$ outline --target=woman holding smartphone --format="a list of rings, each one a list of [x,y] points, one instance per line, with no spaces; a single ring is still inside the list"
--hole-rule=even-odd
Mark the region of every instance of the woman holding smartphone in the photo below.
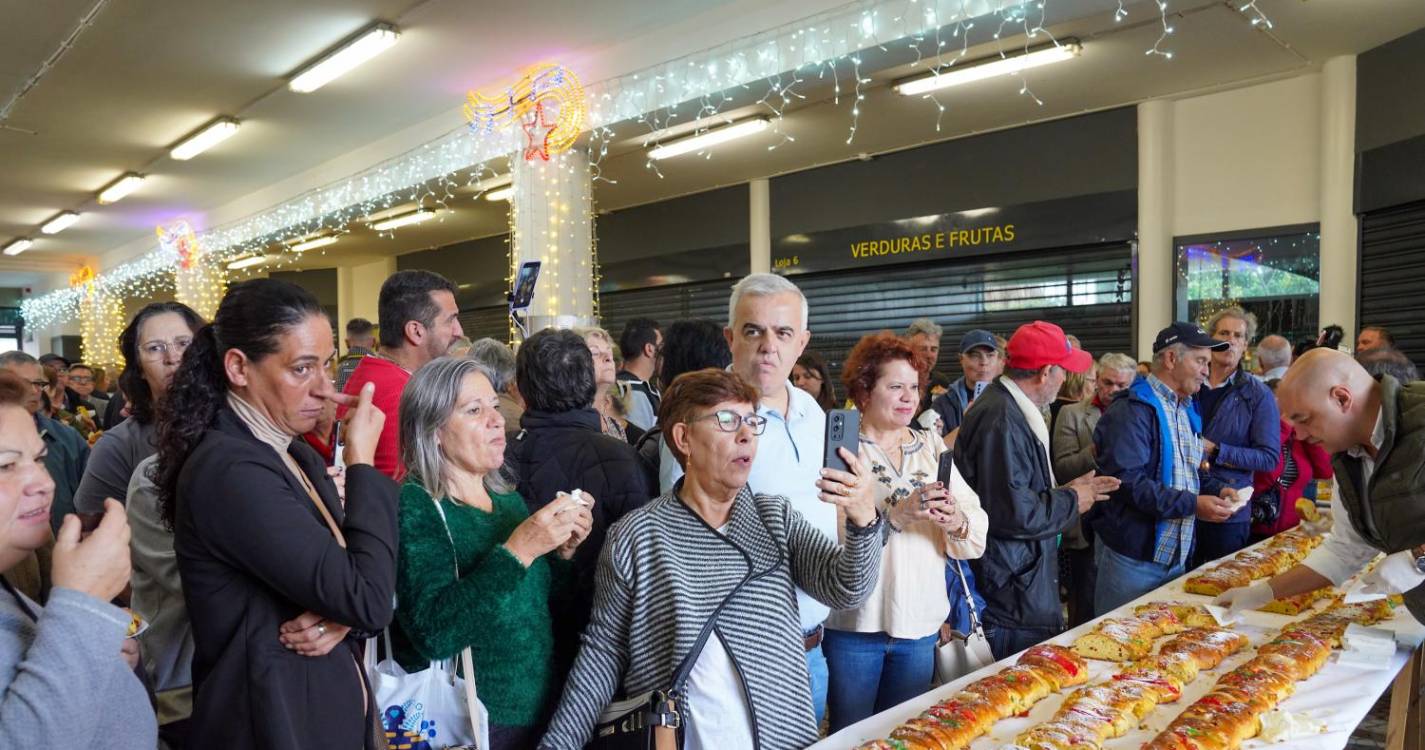
[[[832,611],[823,643],[829,670],[828,711],[833,732],[918,695],[931,687],[937,640],[949,610],[945,572],[948,559],[974,559],[982,555],[989,521],[974,492],[952,467],[949,487],[936,480],[944,444],[932,431],[911,428],[930,366],[906,341],[888,332],[864,336],[848,355],[842,375],[848,393],[861,412],[859,457],[873,479],[879,509],[884,512],[891,531],[883,553],[878,582],[870,597],[858,607]]]
[[[390,623],[395,580],[396,486],[371,465],[385,417],[371,405],[374,388],[370,383],[357,397],[336,393],[326,367],[334,357],[332,328],[322,307],[310,293],[282,280],[258,279],[231,286],[212,323],[198,331],[173,380],[159,430],[159,511],[175,533],[174,546],[192,627],[194,703],[188,743],[193,747],[374,749],[385,743],[360,658],[361,640]],[[298,437],[314,428],[328,400],[354,408],[347,416],[345,505],[318,455]]]

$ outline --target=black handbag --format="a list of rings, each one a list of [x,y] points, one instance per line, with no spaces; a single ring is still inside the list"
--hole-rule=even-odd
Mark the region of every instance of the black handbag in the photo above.
[[[1260,493],[1254,495],[1250,500],[1250,515],[1251,523],[1255,525],[1270,525],[1275,523],[1280,516],[1281,502],[1280,487],[1275,483]]]
[[[750,571],[713,611],[690,650],[680,663],[667,690],[656,690],[609,704],[599,716],[591,739],[586,745],[586,750],[681,750],[683,742],[685,688],[693,667],[711,634],[717,618],[729,600],[754,576]]]

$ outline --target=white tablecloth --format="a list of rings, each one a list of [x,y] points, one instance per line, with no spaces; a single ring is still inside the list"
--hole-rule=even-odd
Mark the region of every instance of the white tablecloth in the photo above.
[[[1401,606],[1393,619],[1375,626],[1393,631],[1400,645],[1387,669],[1368,670],[1337,664],[1335,655],[1314,677],[1297,684],[1297,692],[1278,705],[1282,710],[1304,713],[1327,725],[1327,733],[1272,745],[1283,750],[1342,750],[1351,734],[1409,659],[1411,650],[1425,641],[1425,628]],[[1137,750],[1187,707],[1211,690],[1218,677],[1253,657],[1255,650],[1287,623],[1307,617],[1309,613],[1294,617],[1252,611],[1234,628],[1250,636],[1252,645],[1225,661],[1219,668],[1203,672],[1186,689],[1177,703],[1161,704],[1147,715],[1142,727],[1105,743],[1105,750]],[[813,750],[842,750],[876,738],[885,738],[900,722],[915,716],[935,703],[959,692],[970,683],[1015,663],[1017,655],[853,725],[812,746]],[[996,723],[988,734],[973,742],[970,750],[994,750],[1012,743],[1017,734],[1034,725],[1049,720],[1062,704],[1067,690],[1042,699],[1026,717],[1009,718]],[[1138,604],[1153,601],[1211,602],[1211,598],[1183,592],[1183,579],[1175,580],[1104,617],[1125,616]],[[1101,683],[1121,668],[1120,664],[1090,660],[1090,684]],[[1095,626],[1095,620],[1047,641],[1066,646]],[[1266,743],[1256,738],[1245,743],[1244,748],[1265,747]],[[1156,641],[1159,645],[1172,637],[1167,636]]]

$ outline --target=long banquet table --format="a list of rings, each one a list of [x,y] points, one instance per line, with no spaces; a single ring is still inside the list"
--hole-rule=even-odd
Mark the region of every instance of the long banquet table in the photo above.
[[[1425,627],[1400,606],[1392,619],[1375,626],[1395,632],[1398,646],[1387,669],[1365,669],[1337,663],[1337,654],[1315,676],[1298,684],[1297,691],[1278,706],[1284,711],[1305,714],[1327,726],[1325,733],[1273,744],[1282,750],[1342,750],[1352,732],[1391,685],[1425,637]],[[1157,706],[1137,729],[1105,743],[1104,750],[1137,750],[1194,701],[1209,692],[1219,676],[1250,659],[1260,645],[1285,624],[1314,614],[1315,608],[1295,617],[1261,612],[1247,612],[1243,621],[1231,626],[1251,637],[1251,647],[1233,656],[1216,669],[1206,670],[1185,688],[1179,702]],[[848,727],[812,746],[812,750],[846,750],[870,739],[885,738],[899,723],[915,716],[937,702],[956,694],[966,685],[1014,663],[1017,654]],[[1068,691],[1052,694],[1034,706],[1027,716],[1009,718],[996,723],[989,733],[970,744],[970,750],[997,750],[1013,744],[1014,738],[1027,728],[1050,719],[1058,709]],[[1094,627],[1100,619],[1126,616],[1137,605],[1154,601],[1210,602],[1212,598],[1184,592],[1184,576],[1148,593],[1125,606],[1047,641],[1066,646]],[[1090,660],[1090,685],[1106,680],[1122,666],[1116,663]],[[1265,747],[1266,742],[1256,738],[1245,743],[1244,748]]]

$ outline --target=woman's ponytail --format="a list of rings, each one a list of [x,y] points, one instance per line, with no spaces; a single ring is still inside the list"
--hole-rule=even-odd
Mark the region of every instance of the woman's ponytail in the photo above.
[[[176,519],[176,485],[181,468],[212,422],[226,398],[227,382],[222,361],[223,353],[213,323],[199,328],[184,355],[160,408],[157,439],[158,445],[157,470],[160,514],[168,528],[173,529]]]

